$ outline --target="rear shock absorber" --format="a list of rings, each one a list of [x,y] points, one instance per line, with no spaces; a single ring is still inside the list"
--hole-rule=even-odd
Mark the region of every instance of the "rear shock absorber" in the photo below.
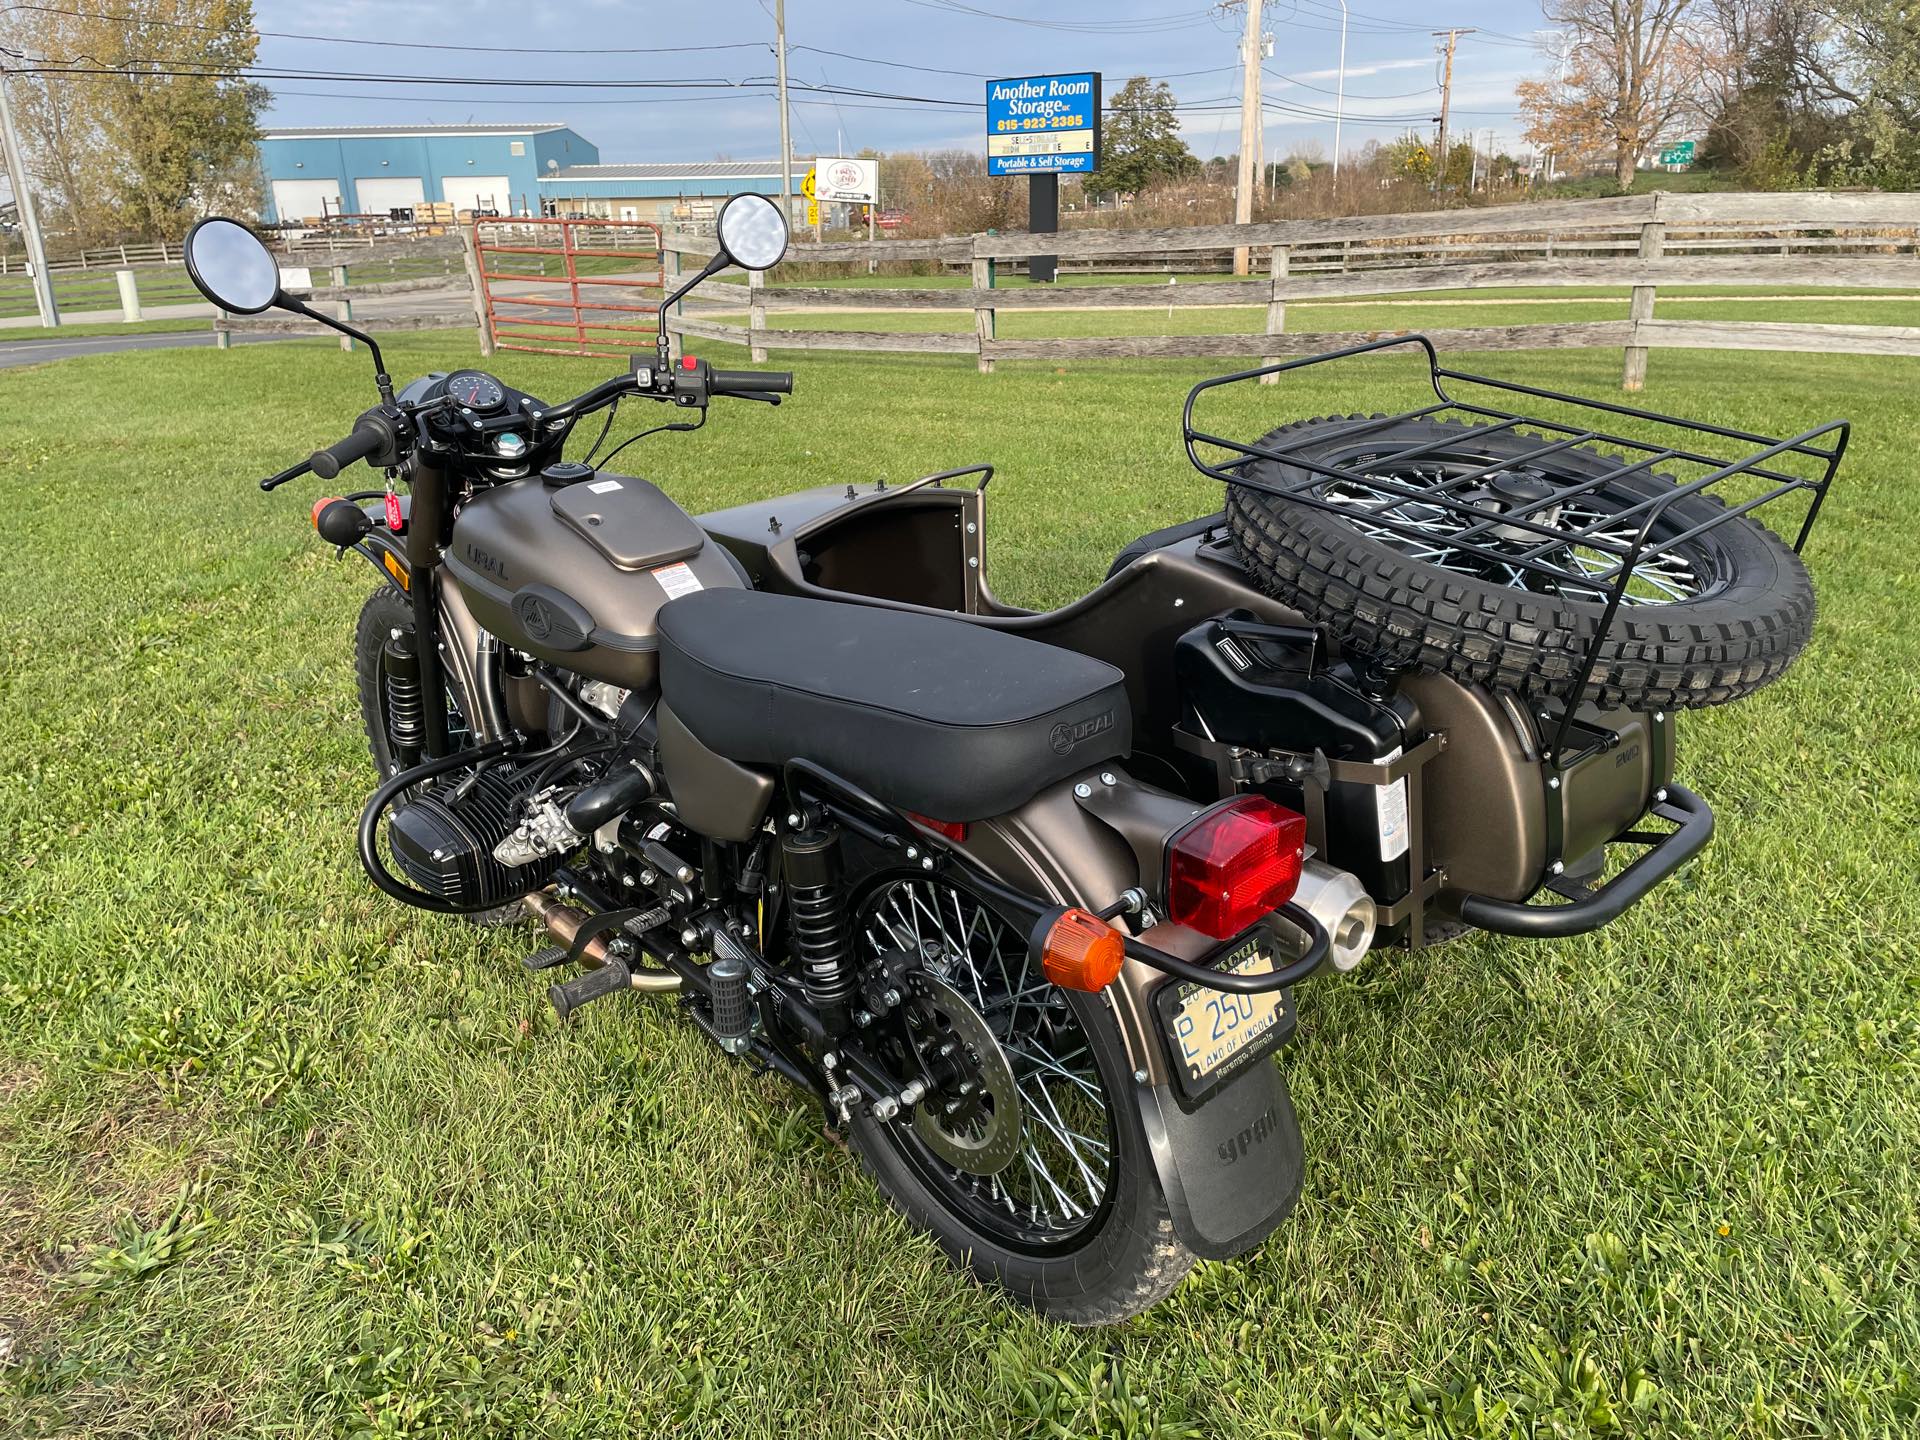
[[[387,737],[397,773],[418,763],[421,756],[424,729],[419,667],[412,631],[396,628],[391,633],[382,653],[381,682],[384,690]]]
[[[831,1032],[843,1033],[850,1023],[849,1003],[855,981],[838,867],[838,836],[830,830],[810,829],[782,838],[793,949],[803,969],[802,984],[808,1000]]]

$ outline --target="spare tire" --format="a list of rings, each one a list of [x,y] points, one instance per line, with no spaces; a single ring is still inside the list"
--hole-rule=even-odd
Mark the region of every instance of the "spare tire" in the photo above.
[[[1606,588],[1581,577],[1601,575],[1613,559],[1570,542],[1561,554],[1541,557],[1563,572],[1558,578],[1468,555],[1444,543],[1471,521],[1456,510],[1399,499],[1395,514],[1428,532],[1415,539],[1369,523],[1366,515],[1399,497],[1278,460],[1251,460],[1244,473],[1269,485],[1300,487],[1341,506],[1339,514],[1240,485],[1229,485],[1227,519],[1241,558],[1260,587],[1327,628],[1346,651],[1393,669],[1424,668],[1528,696],[1568,698],[1604,615]],[[1722,515],[1721,501],[1705,492],[1676,500],[1664,513],[1598,654],[1586,698],[1637,709],[1708,706],[1741,698],[1781,675],[1809,641],[1816,610],[1812,584],[1797,554],[1763,525],[1739,516],[1688,540],[1683,532]],[[1359,435],[1338,433],[1365,415],[1307,420],[1275,430],[1259,444],[1285,447],[1305,461],[1421,489],[1536,449],[1548,442],[1536,435],[1446,421],[1408,419]],[[1671,490],[1676,482],[1655,472],[1619,477],[1544,512],[1533,510],[1545,490],[1617,471],[1620,460],[1591,449],[1575,447],[1456,488],[1480,514],[1510,509],[1572,530]],[[1488,548],[1536,546],[1537,534],[1495,529],[1477,542]],[[1632,537],[1645,513],[1599,535]],[[1402,461],[1393,453],[1417,447],[1426,453]]]

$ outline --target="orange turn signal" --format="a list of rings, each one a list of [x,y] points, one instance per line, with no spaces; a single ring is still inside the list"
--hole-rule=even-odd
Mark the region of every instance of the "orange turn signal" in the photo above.
[[[1042,969],[1046,979],[1055,986],[1098,993],[1118,976],[1126,959],[1123,936],[1095,915],[1076,907],[1061,911],[1045,933],[1042,945]]]
[[[343,503],[340,496],[326,496],[316,501],[312,508],[310,517],[313,526],[318,532],[322,513],[326,508],[336,503]]]

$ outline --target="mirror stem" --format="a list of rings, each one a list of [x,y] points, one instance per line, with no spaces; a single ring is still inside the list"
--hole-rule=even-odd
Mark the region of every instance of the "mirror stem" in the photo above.
[[[315,310],[300,300],[282,293],[276,299],[277,307],[310,319],[366,345],[376,368],[375,381],[381,400],[392,403],[394,397],[393,387],[378,344],[371,335],[343,321]]]
[[[668,332],[668,317],[672,307],[696,286],[732,263],[723,250],[718,250],[710,259],[704,268],[661,302],[659,313],[659,326],[656,350],[658,370],[663,373],[670,369],[670,344]]]

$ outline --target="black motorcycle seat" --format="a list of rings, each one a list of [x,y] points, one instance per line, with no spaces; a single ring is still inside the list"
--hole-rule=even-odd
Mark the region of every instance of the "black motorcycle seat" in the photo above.
[[[1130,713],[1122,672],[1101,661],[988,628],[935,615],[730,589],[709,589],[670,601],[658,613],[661,688],[666,705],[707,748],[744,765],[777,766],[795,758],[809,759],[900,808],[945,821],[976,821],[1009,812],[1047,786],[1131,749]]]

